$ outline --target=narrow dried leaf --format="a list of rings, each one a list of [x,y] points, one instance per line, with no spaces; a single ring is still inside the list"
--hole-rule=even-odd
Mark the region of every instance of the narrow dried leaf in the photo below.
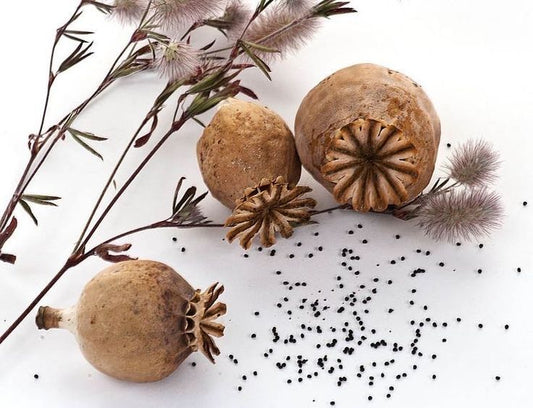
[[[73,134],[71,134],[71,135],[76,142],[77,142],[84,148],[92,154],[99,158],[103,161],[103,156],[77,136]]]
[[[68,130],[70,133],[76,136],[85,138],[96,141],[104,141],[109,140],[106,138],[97,136],[92,133],[88,132],[80,131],[71,127]]]
[[[54,201],[61,199],[61,197],[54,196],[40,195],[25,194],[21,196],[26,201],[32,202],[41,205],[56,206],[58,205],[53,202]]]
[[[22,207],[31,218],[35,224],[36,225],[38,225],[38,221],[31,209],[31,208],[27,202],[21,199],[20,198],[19,202]]]

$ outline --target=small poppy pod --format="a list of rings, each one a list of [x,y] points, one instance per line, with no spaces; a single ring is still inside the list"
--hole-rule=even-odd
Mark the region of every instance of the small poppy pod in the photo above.
[[[372,64],[358,64],[340,70],[323,80],[305,96],[296,115],[295,126],[296,146],[303,165],[313,177],[331,192],[338,202],[351,205],[355,211],[384,211],[391,207],[399,206],[410,201],[420,194],[429,182],[434,170],[440,136],[440,121],[430,100],[420,86],[405,75],[384,67]]]
[[[274,179],[281,177],[291,186],[297,185],[301,172],[301,164],[297,154],[293,134],[279,115],[267,108],[251,102],[229,99],[226,103],[222,104],[210,123],[205,129],[197,144],[197,157],[204,181],[213,196],[228,208],[234,209],[237,201],[244,196],[246,189],[255,187],[264,179]]]

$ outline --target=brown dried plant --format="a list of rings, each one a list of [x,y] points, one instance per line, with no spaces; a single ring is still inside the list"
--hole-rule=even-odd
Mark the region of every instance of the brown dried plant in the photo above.
[[[17,228],[17,220],[12,214],[19,203],[37,223],[29,203],[55,206],[59,197],[52,195],[27,195],[26,189],[54,147],[68,136],[97,157],[102,157],[93,146],[97,142],[102,142],[106,139],[75,127],[75,121],[88,105],[94,102],[101,93],[121,78],[138,74],[149,69],[158,69],[168,80],[125,147],[104,185],[69,257],[56,274],[0,338],[0,344],[4,341],[66,272],[92,256],[97,256],[107,261],[116,262],[129,259],[130,244],[115,244],[116,241],[137,232],[155,228],[220,227],[206,220],[198,207],[205,194],[196,197],[196,187],[191,187],[181,194],[183,179],[179,181],[173,200],[171,215],[162,220],[117,234],[99,243],[92,242],[96,232],[127,189],[169,139],[191,120],[201,123],[198,116],[208,111],[224,100],[241,93],[255,98],[255,92],[241,85],[239,75],[245,70],[256,66],[269,78],[270,68],[260,55],[279,51],[264,44],[288,33],[293,26],[306,21],[356,11],[347,6],[348,2],[325,0],[309,5],[306,12],[283,26],[276,26],[265,31],[265,36],[253,42],[246,40],[247,33],[273,4],[275,0],[259,0],[256,8],[249,14],[240,2],[230,1],[224,12],[223,1],[175,0],[114,0],[111,4],[90,0],[81,0],[71,17],[58,29],[51,52],[48,87],[40,128],[29,140],[30,157],[26,168],[0,221],[0,251]],[[52,86],[60,74],[92,56],[92,43],[87,39],[93,32],[70,27],[83,13],[84,8],[93,6],[105,14],[115,15],[119,20],[128,23],[140,17],[128,42],[112,64],[107,74],[94,92],[81,104],[68,113],[62,120],[44,130]],[[213,47],[218,38],[206,45],[196,44],[192,35],[199,27],[213,27],[226,35],[232,31],[240,33],[222,48]],[[113,193],[108,192],[130,149],[147,149],[144,157],[130,175]],[[69,56],[58,65],[55,60],[57,46],[66,39],[74,41],[77,45]],[[173,109],[172,123],[160,124],[159,115],[165,109]],[[163,125],[166,129],[151,148],[144,147]],[[0,260],[12,263],[16,260],[14,255],[0,252]],[[183,34],[170,37],[163,32],[168,29],[176,33],[182,30]],[[249,63],[241,63],[240,56],[247,56]],[[189,28],[183,27],[182,20],[190,24]],[[102,205],[103,201],[109,194],[108,204]],[[244,25],[242,15],[249,15]],[[290,0],[280,0],[289,6]],[[281,12],[287,8],[275,6]],[[213,18],[218,11],[222,17]],[[289,45],[290,37],[283,41]]]

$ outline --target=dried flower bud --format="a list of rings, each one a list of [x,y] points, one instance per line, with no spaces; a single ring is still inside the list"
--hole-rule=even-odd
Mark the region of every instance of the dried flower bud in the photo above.
[[[156,65],[160,71],[161,75],[165,77],[170,81],[187,78],[195,74],[201,65],[201,60],[199,56],[199,53],[188,44],[181,41],[171,41],[167,44],[161,43],[157,60]]]
[[[114,0],[112,14],[114,16],[124,23],[136,22],[141,18],[149,3],[145,0]]]
[[[500,164],[498,154],[489,143],[483,140],[470,140],[456,148],[452,157],[446,167],[451,177],[461,184],[470,187],[479,187],[487,184],[493,181],[497,176],[496,172]]]
[[[165,28],[175,29],[179,29],[185,26],[201,20],[209,15],[215,14],[223,9],[224,0],[152,0],[152,6],[156,20],[159,24]]]
[[[257,43],[277,50],[280,53],[260,53],[262,58],[272,59],[277,56],[284,57],[287,52],[294,51],[299,48],[310,39],[319,26],[318,18],[311,16],[311,9],[305,10],[296,10],[282,4],[278,4],[268,9],[253,22],[245,35],[245,39],[250,42]]]
[[[418,225],[425,230],[426,234],[437,240],[447,240],[452,242],[461,239],[468,240],[489,234],[491,230],[500,226],[503,213],[503,209],[500,198],[495,192],[490,192],[484,189],[463,189],[459,191],[455,190],[445,193],[429,195],[424,202],[418,214]]]

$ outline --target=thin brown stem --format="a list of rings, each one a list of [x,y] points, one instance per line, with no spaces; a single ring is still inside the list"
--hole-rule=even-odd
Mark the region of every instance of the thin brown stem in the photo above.
[[[57,142],[63,138],[70,125],[84,110],[95,99],[117,79],[112,76],[120,61],[132,44],[132,38],[120,52],[113,62],[105,76],[97,88],[92,94],[69,113],[56,125],[58,128],[57,132],[52,132],[48,133],[44,140],[40,142],[38,149],[33,149],[29,160],[26,167],[4,212],[0,221],[0,232],[4,229],[11,217],[21,197],[29,184],[33,179],[55,146]],[[45,108],[40,130],[34,143],[37,144],[41,135],[46,113],[46,108]],[[72,18],[68,23],[58,30],[58,36],[54,44],[54,50],[60,37],[59,33],[64,31],[71,22]],[[45,145],[47,148],[41,156],[39,154]],[[51,84],[47,93],[47,104],[49,96]],[[83,2],[81,2],[74,16],[76,15]],[[0,247],[1,252],[2,246]]]
[[[338,210],[351,208],[350,207],[348,204],[344,204],[340,205],[321,210],[314,210],[310,212],[312,217],[320,214],[327,213]]]

